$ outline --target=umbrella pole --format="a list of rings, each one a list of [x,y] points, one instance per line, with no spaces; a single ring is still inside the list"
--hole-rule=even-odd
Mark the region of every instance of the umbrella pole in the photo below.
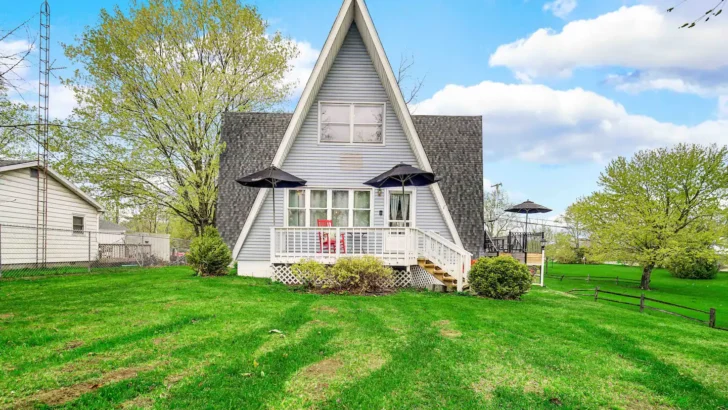
[[[527,255],[528,234],[528,218],[529,212],[526,212],[525,232],[524,241],[524,253]]]
[[[277,226],[276,225],[276,213],[275,194],[275,184],[273,184],[273,189],[272,187],[273,193],[273,227]]]

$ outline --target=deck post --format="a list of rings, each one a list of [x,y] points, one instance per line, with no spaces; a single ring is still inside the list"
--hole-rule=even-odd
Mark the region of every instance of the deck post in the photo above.
[[[542,245],[541,260],[540,282],[540,287],[544,287],[545,266],[545,250],[543,246]]]
[[[342,243],[340,241],[340,228],[337,227],[335,230],[335,238],[334,242],[336,251],[336,261],[338,261],[341,253],[341,247]]]

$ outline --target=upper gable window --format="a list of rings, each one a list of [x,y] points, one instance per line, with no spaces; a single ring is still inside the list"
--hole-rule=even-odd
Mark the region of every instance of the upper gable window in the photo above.
[[[384,126],[386,107],[386,103],[345,103],[319,102],[319,139],[320,143],[359,144],[375,144],[380,145],[384,144],[385,130]]]

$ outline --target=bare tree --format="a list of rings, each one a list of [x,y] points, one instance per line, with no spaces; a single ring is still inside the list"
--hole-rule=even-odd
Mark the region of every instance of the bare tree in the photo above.
[[[694,27],[697,23],[709,21],[711,17],[715,17],[721,14],[725,5],[726,0],[718,0],[713,7],[709,9],[691,22],[687,22],[678,28],[690,28]],[[690,0],[682,0],[676,5],[665,10],[669,13],[673,12],[676,8],[684,4]]]
[[[408,105],[416,100],[424,84],[425,77],[412,77],[411,70],[415,63],[415,59],[413,55],[408,56],[404,54],[402,54],[397,72],[396,79],[397,84],[402,92],[405,99],[405,103]]]
[[[515,228],[519,224],[519,220],[514,212],[512,214],[504,211],[513,205],[510,201],[507,193],[496,191],[485,192],[485,197],[484,208],[486,231],[493,237],[497,237],[505,235],[509,231]]]
[[[15,89],[17,92],[17,86],[16,81],[22,81],[23,79],[18,77],[15,70],[23,66],[34,47],[35,39],[31,33],[28,25],[30,18],[22,23],[7,31],[0,30],[0,42],[7,42],[24,31],[26,42],[20,43],[20,47],[16,50],[4,51],[0,50],[0,87]]]

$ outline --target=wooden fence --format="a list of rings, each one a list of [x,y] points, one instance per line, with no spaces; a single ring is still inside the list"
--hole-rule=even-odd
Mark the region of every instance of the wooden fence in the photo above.
[[[574,289],[566,293],[584,297],[593,297],[595,301],[602,300],[620,304],[639,307],[641,314],[646,309],[652,310],[684,318],[706,324],[710,327],[722,330],[728,330],[725,328],[716,327],[716,308],[711,308],[707,311],[685,306],[646,297],[644,293],[639,296],[625,294],[602,290],[598,286],[594,289]],[[696,312],[707,315],[707,320],[699,319],[663,309],[646,305],[646,301],[652,302]],[[600,295],[601,294],[613,295],[633,299],[638,299],[640,303],[632,303],[608,298]]]
[[[592,275],[580,276],[554,275],[548,275],[548,274],[544,277],[549,278],[557,279],[562,282],[564,279],[575,280],[584,280],[588,282],[595,281],[604,281],[613,282],[618,285],[622,284],[629,285],[638,285],[641,283],[640,280],[630,279],[617,277],[605,276],[596,276]]]

